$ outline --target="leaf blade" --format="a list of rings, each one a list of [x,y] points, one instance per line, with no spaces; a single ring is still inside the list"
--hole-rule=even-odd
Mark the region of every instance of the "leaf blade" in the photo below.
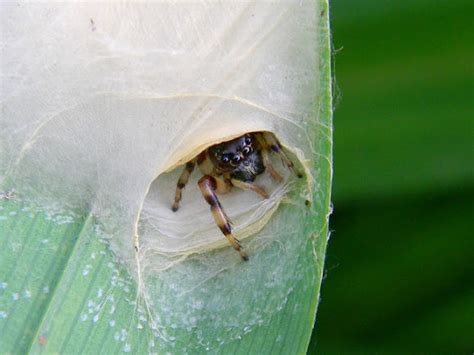
[[[76,231],[66,230],[63,235],[76,237],[74,245],[66,246],[69,257],[53,274],[58,284],[50,293],[45,307],[35,310],[40,320],[35,327],[37,332],[27,333],[24,342],[26,351],[29,347],[31,352],[125,352],[168,351],[174,350],[168,344],[158,344],[148,324],[139,317],[145,317],[145,311],[136,305],[136,291],[133,281],[128,277],[124,268],[118,265],[107,246],[99,241],[95,222],[86,210]],[[301,214],[308,239],[303,245],[303,253],[296,255],[295,274],[301,273],[281,310],[274,312],[258,327],[245,334],[239,339],[227,339],[218,350],[240,353],[257,353],[277,351],[284,353],[301,353],[306,350],[314,320],[324,260],[331,181],[331,148],[332,144],[329,45],[327,2],[322,1],[323,11],[321,26],[321,45],[323,49],[321,64],[321,95],[316,103],[320,105],[320,116],[310,123],[312,133],[318,132],[316,145],[318,153],[315,161],[320,179],[314,205]],[[176,343],[182,348],[198,352],[206,352],[206,347],[200,344],[201,330],[195,328],[188,334],[182,333]],[[40,242],[45,234],[45,229],[50,228],[53,234],[61,234],[58,225],[54,222],[48,223],[43,212],[38,212],[37,218],[44,219],[44,225],[23,232],[26,237],[34,237]],[[268,259],[274,263],[278,261],[279,251],[274,249]],[[8,349],[18,349],[19,343],[14,341],[8,344]],[[25,264],[33,267],[36,258],[30,257]],[[208,327],[207,337],[212,337],[212,327]],[[12,332],[18,332],[18,328],[8,326]],[[289,205],[280,207],[284,210],[295,207]],[[287,222],[300,223],[296,218]],[[57,246],[61,244],[62,239],[58,237]],[[252,307],[245,310],[251,315]],[[317,211],[317,219],[311,219]],[[256,300],[264,304],[266,299]]]

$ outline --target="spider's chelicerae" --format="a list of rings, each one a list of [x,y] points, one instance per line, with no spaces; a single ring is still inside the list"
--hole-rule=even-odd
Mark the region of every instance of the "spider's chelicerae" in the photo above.
[[[212,214],[217,225],[233,247],[238,251],[244,260],[248,260],[248,257],[237,238],[233,235],[230,221],[223,209],[217,195],[229,192],[234,187],[256,192],[264,198],[269,198],[268,192],[254,183],[255,178],[266,170],[270,173],[271,177],[278,182],[282,182],[283,178],[273,167],[269,156],[271,152],[278,154],[286,166],[301,179],[302,175],[296,171],[294,165],[284,152],[275,136],[268,132],[256,132],[246,134],[233,140],[221,143],[210,147],[201,153],[197,157],[186,163],[185,168],[178,180],[174,203],[172,207],[172,211],[177,211],[182,197],[182,192],[188,181],[189,177],[197,163],[203,175],[198,184],[204,198],[210,206]]]

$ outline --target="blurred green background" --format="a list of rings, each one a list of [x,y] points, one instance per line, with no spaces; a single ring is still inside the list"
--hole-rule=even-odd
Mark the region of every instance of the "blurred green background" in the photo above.
[[[327,254],[326,268],[316,325],[308,353],[373,352],[425,352],[474,353],[474,124],[474,70],[474,1],[456,0],[445,1],[425,0],[400,1],[357,0],[334,0],[331,5],[335,72],[335,137],[334,211],[330,225],[332,232]]]

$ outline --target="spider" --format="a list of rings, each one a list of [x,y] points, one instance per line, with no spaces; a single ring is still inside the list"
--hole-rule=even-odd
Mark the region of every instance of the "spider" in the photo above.
[[[301,179],[302,174],[296,171],[293,163],[284,152],[279,142],[273,134],[268,132],[255,132],[246,134],[235,139],[211,146],[186,164],[184,170],[180,176],[177,185],[174,202],[172,209],[175,213],[178,209],[182,196],[182,192],[197,163],[203,175],[198,182],[202,195],[209,205],[215,222],[229,242],[244,260],[248,260],[248,255],[243,249],[239,241],[233,234],[230,220],[224,211],[217,195],[227,193],[234,187],[255,192],[265,199],[270,197],[265,190],[253,183],[257,176],[267,170],[275,181],[281,183],[283,178],[273,167],[270,160],[270,152],[277,153],[287,167]]]

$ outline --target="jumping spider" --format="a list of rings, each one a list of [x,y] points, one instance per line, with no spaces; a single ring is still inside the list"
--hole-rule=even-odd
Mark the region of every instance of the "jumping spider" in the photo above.
[[[243,135],[233,140],[221,143],[210,147],[188,162],[178,180],[174,203],[172,207],[173,211],[177,212],[182,196],[182,191],[186,185],[196,163],[204,176],[199,180],[198,184],[204,198],[210,206],[215,222],[233,247],[238,251],[244,260],[248,260],[248,256],[232,232],[231,222],[224,211],[216,194],[228,193],[234,186],[246,190],[251,190],[265,198],[269,197],[268,193],[261,187],[253,183],[256,177],[267,170],[273,179],[279,182],[283,180],[282,176],[273,168],[269,155],[271,151],[277,153],[288,168],[300,178],[301,174],[295,170],[294,165],[282,149],[280,144],[274,135],[268,132],[255,132]]]

